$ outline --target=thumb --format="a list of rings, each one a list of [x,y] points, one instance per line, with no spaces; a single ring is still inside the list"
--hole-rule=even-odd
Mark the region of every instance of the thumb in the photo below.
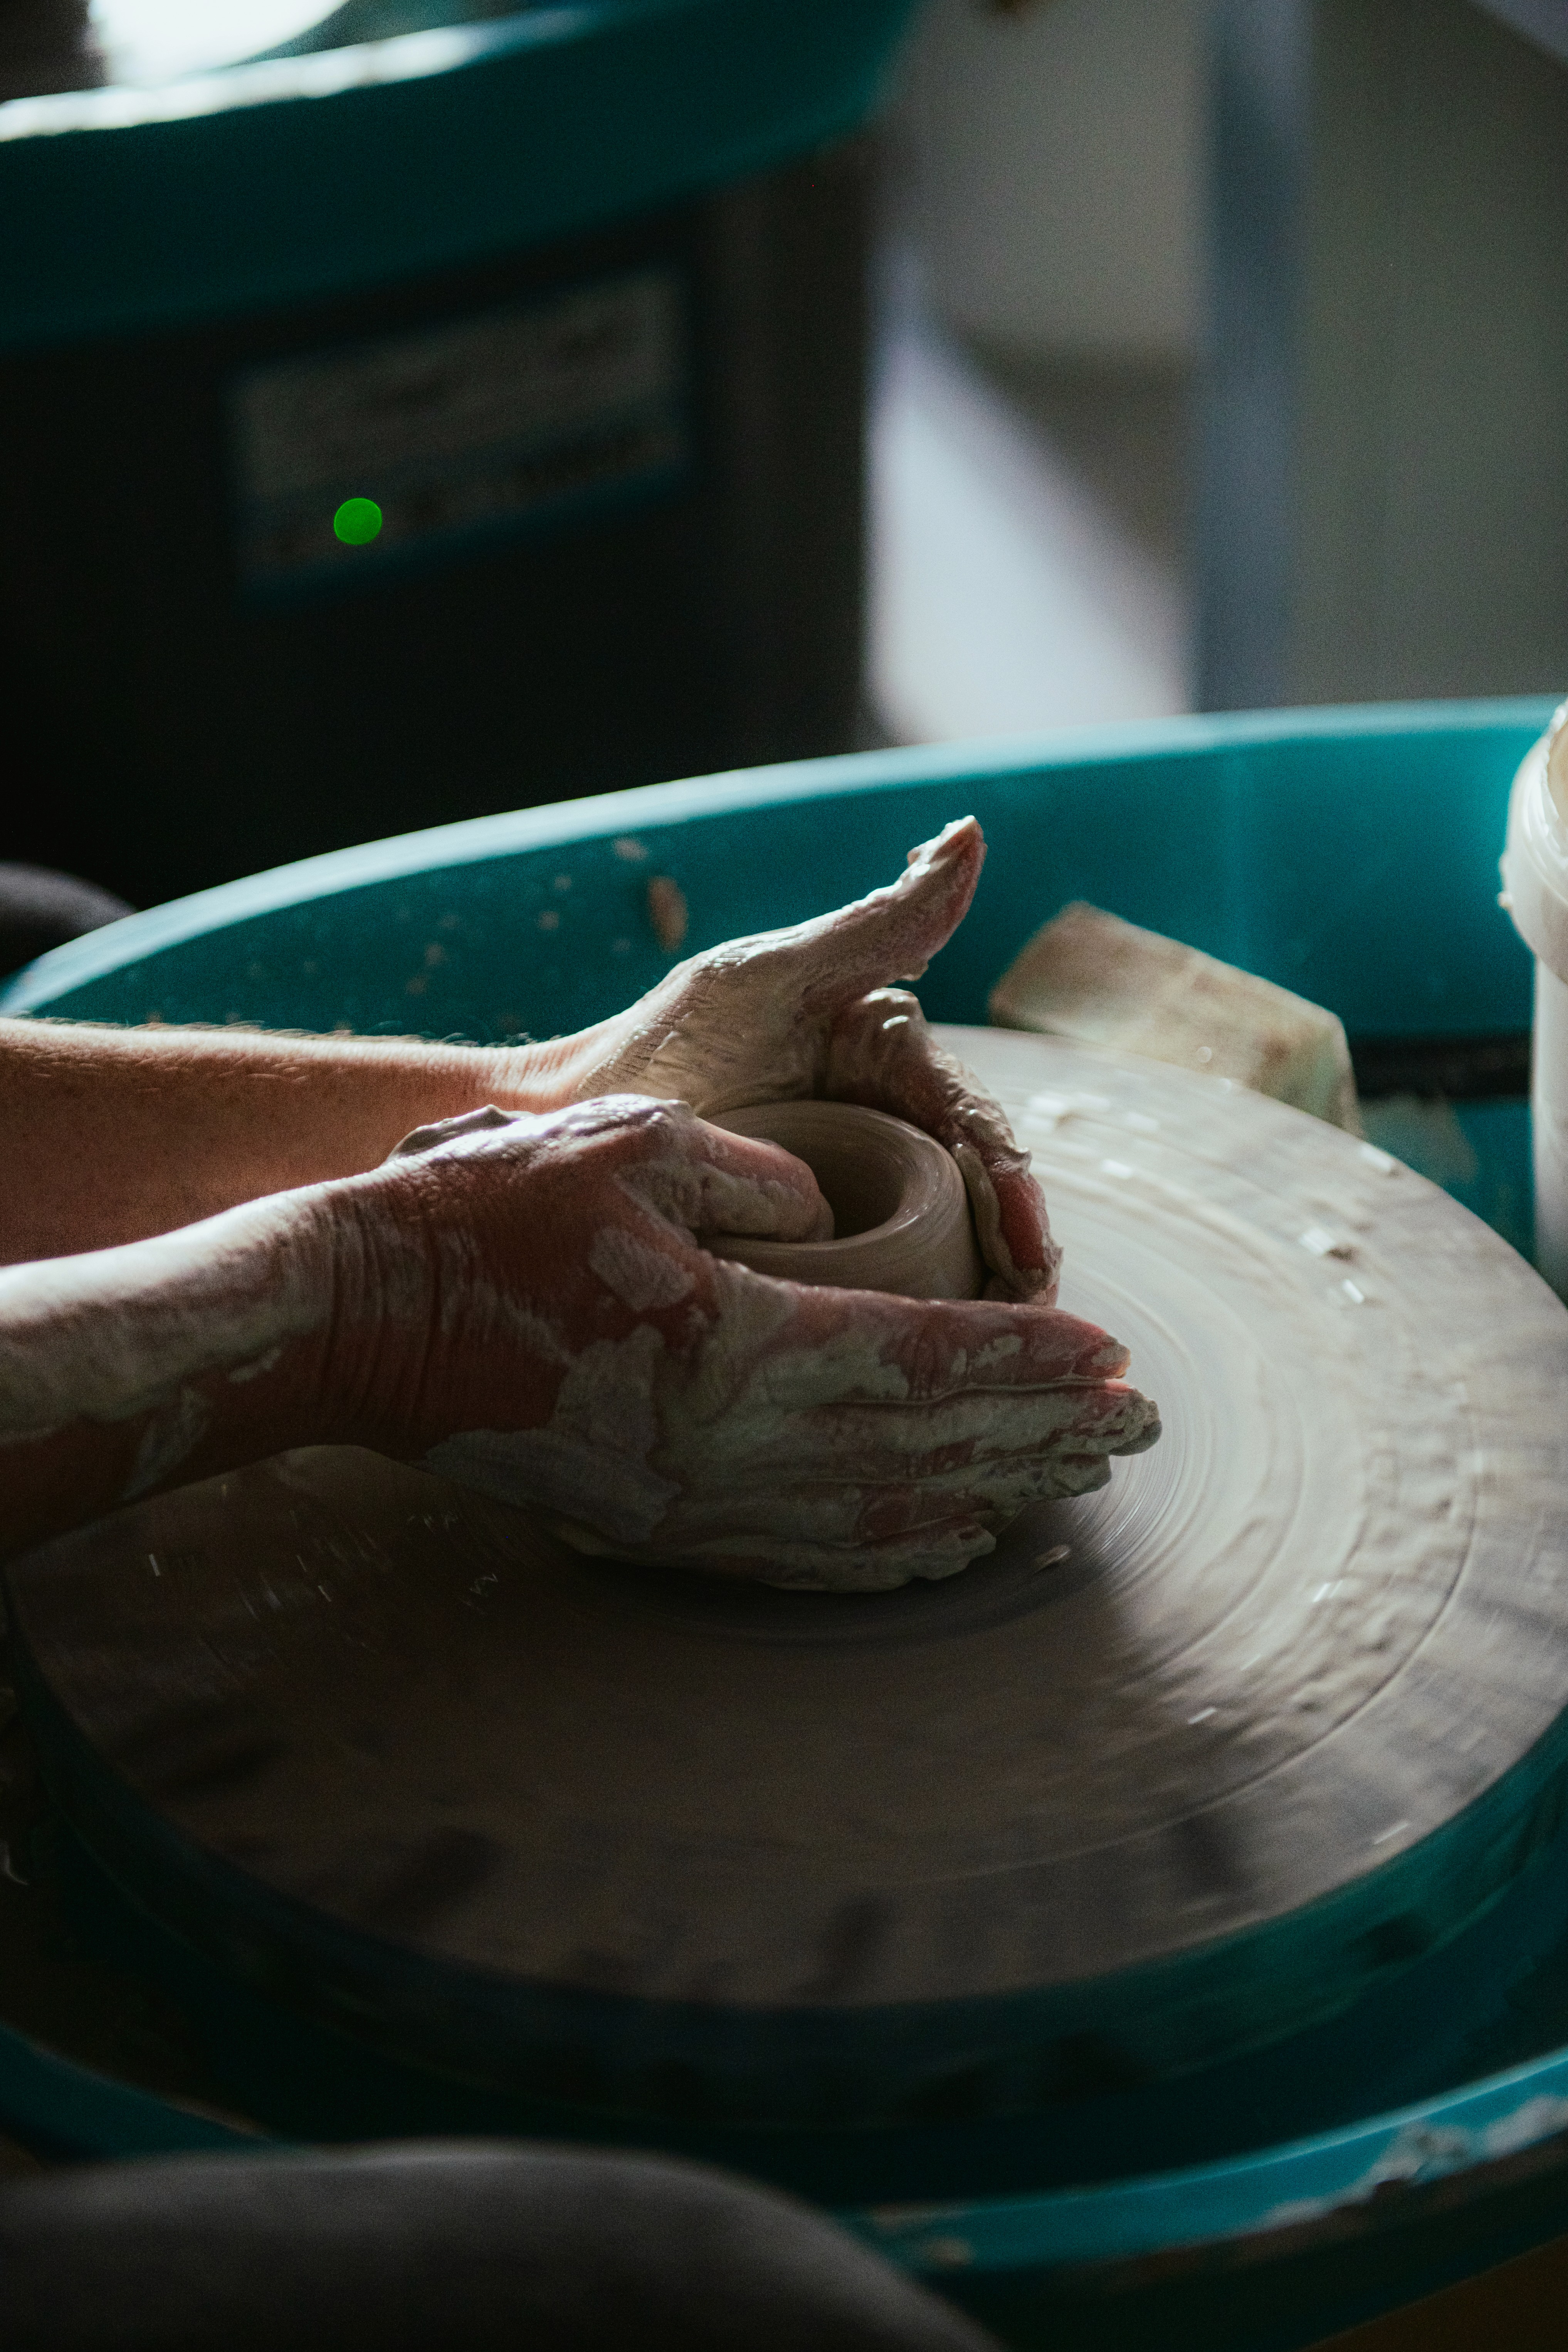
[[[668,976],[665,990],[698,976],[710,984],[738,967],[759,963],[768,971],[770,990],[795,1002],[805,1013],[832,1012],[886,982],[918,978],[968,911],[984,858],[985,845],[978,822],[972,815],[949,824],[938,836],[910,851],[904,875],[859,900],[793,927],[736,940],[694,959]]]
[[[895,882],[784,936],[821,953],[821,975],[806,985],[802,1001],[808,1011],[836,1006],[891,981],[918,979],[968,912],[986,852],[979,823],[969,815],[948,824],[939,835],[910,851],[905,873]]]

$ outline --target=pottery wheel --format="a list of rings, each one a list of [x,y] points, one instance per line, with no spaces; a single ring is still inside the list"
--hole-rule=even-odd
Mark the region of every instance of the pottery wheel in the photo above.
[[[1033,1509],[988,1559],[947,1582],[866,1597],[789,1593],[581,1559],[502,1508],[361,1452],[300,1454],[130,1509],[29,1557],[11,1578],[29,1709],[60,1802],[124,1885],[210,1956],[394,2052],[529,2095],[767,2121],[996,2113],[1081,2086],[1174,2074],[1259,2043],[1354,1999],[1372,1974],[1414,1962],[1484,1906],[1555,1826],[1568,1763],[1568,1531],[1562,1441],[1568,1315],[1521,1258],[1447,1196],[1368,1145],[1224,1082],[1004,1032],[955,1031],[948,1041],[1001,1097],[1035,1158],[1068,1258],[1063,1300],[1131,1346],[1133,1380],[1162,1404],[1166,1435],[1096,1496]]]

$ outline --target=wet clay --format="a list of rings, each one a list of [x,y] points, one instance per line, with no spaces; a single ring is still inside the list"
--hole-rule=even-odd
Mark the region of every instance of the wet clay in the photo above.
[[[754,1106],[730,1112],[715,1122],[737,1133],[774,1142],[808,1164],[833,1213],[833,1234],[817,1240],[784,1243],[724,1234],[703,1237],[715,1253],[764,1274],[823,1286],[883,1291],[917,1298],[973,1298],[984,1287],[985,1271],[976,1242],[963,1178],[954,1158],[941,1143],[900,1119],[858,1106],[816,1099]]]

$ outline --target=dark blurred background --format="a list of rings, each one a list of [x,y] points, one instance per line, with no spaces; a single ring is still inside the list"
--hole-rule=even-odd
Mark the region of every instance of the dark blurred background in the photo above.
[[[1568,678],[1568,11],[1550,0],[1071,0],[1009,13],[933,0],[911,48],[890,136],[905,274],[878,416],[873,672],[880,706],[899,733],[937,734],[1240,707],[1557,690]]]
[[[323,849],[446,820],[728,767],[868,746],[1254,705],[1552,690],[1568,676],[1568,11],[1541,0],[932,0],[916,17],[879,125],[565,236],[476,244],[458,265],[417,263],[321,294],[66,334],[0,321],[0,705],[5,716],[0,859],[70,871],[140,905]],[[486,0],[0,1],[0,204],[27,142],[59,134],[57,92],[156,92],[255,56],[338,55],[383,36],[508,16]],[[321,520],[361,476],[395,482],[383,542],[350,560]],[[534,440],[502,478],[483,453],[526,425]]]

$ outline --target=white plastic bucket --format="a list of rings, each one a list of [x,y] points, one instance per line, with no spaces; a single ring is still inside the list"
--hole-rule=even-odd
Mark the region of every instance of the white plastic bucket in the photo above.
[[[1535,1201],[1536,1261],[1541,1272],[1559,1295],[1568,1299],[1568,709],[1561,706],[1545,735],[1530,750],[1516,775],[1510,797],[1507,843],[1501,864],[1504,905],[1537,960],[1531,1065],[1531,1099]]]

